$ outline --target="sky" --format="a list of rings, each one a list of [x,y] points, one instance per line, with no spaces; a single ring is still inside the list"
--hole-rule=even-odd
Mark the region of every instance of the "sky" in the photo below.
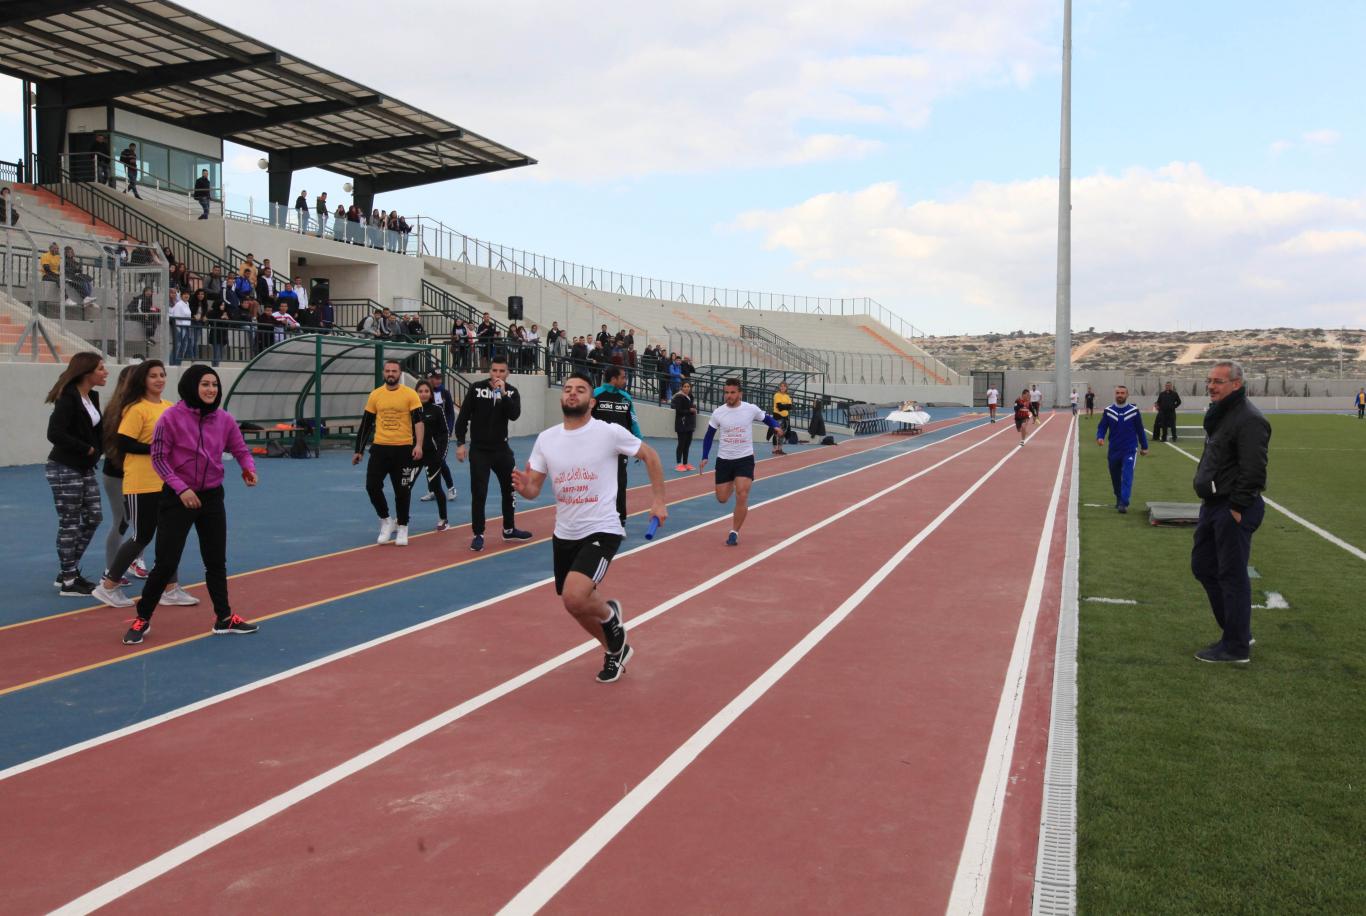
[[[376,4],[339,0],[181,0],[182,5],[534,157],[536,166],[378,196],[376,207],[435,218],[468,235],[595,267],[688,283],[814,296],[870,297],[928,334],[1055,330],[1062,0],[761,0],[649,5],[608,0],[473,5],[407,0],[400,15],[375,15]],[[1342,0],[1297,4],[1259,0],[1075,0],[1073,18],[1072,211],[1072,327],[1110,331],[1271,327],[1366,327],[1366,53],[1366,2]],[[231,200],[267,198],[259,151],[228,145],[223,179]],[[22,149],[18,83],[0,76],[0,157],[14,160]],[[340,200],[343,177],[314,169],[296,174],[294,188]]]

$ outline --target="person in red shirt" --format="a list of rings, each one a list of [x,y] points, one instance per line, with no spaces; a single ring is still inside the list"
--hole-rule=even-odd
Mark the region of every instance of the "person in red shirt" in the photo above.
[[[1022,389],[1022,395],[1014,401],[1014,422],[1020,437],[1019,446],[1023,447],[1027,436],[1025,426],[1032,416],[1031,405],[1030,388]]]

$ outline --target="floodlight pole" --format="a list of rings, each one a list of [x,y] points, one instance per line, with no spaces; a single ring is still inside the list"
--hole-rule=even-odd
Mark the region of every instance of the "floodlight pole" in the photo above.
[[[1071,230],[1071,121],[1070,116],[1072,39],[1071,35],[1072,7],[1071,0],[1064,0],[1064,21],[1060,150],[1056,306],[1055,329],[1055,386],[1054,407],[1061,407],[1070,403],[1071,377],[1070,355],[1071,345],[1071,300],[1070,240]]]

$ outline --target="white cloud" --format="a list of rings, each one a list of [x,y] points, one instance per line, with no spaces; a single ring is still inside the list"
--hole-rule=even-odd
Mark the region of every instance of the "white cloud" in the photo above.
[[[1173,163],[1157,171],[1134,169],[1119,175],[1098,174],[1073,181],[1073,325],[1078,327],[1162,329],[1191,321],[1237,327],[1316,324],[1366,326],[1366,311],[1356,294],[1366,273],[1366,199],[1223,185],[1192,163]],[[766,248],[791,253],[797,273],[835,287],[865,291],[929,331],[1052,329],[1055,296],[1057,180],[1043,178],[1011,183],[978,183],[961,196],[942,200],[906,200],[895,183],[876,184],[854,192],[818,195],[787,209],[742,213],[734,226],[761,234]]]
[[[1058,4],[1049,0],[847,0],[834,8],[821,0],[756,0],[743,4],[706,0],[684,5],[567,0],[558,4],[462,5],[457,13],[445,1],[413,0],[400,16],[374,16],[373,3],[303,1],[281,6],[276,0],[242,0],[203,11],[249,34],[263,23],[287,50],[328,67],[527,152],[542,164],[507,178],[598,180],[663,172],[676,173],[855,158],[877,149],[886,132],[915,130],[945,96],[979,85],[1026,85],[1037,72],[1057,66]],[[402,49],[400,55],[329,56],[315,36],[318,21],[341,22],[349,16],[365,23],[365,46],[374,49]],[[385,57],[395,65],[366,66]]]
[[[1321,129],[1304,133],[1302,136],[1304,143],[1311,146],[1328,146],[1335,145],[1341,138],[1340,132],[1332,129]]]

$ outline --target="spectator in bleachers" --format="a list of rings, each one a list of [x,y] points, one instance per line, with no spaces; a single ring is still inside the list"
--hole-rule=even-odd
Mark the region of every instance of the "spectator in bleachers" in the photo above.
[[[675,353],[668,368],[669,378],[669,390],[664,400],[667,402],[680,390],[683,379],[682,370],[682,359]]]
[[[627,367],[628,386],[632,386],[635,384],[638,359],[638,355],[633,344],[628,344],[624,354],[626,369]]]
[[[160,243],[160,247],[168,269],[172,267],[178,263],[178,259],[175,255],[173,250],[167,243]]]
[[[124,193],[132,193],[134,197],[140,199],[140,195],[137,189],[138,163],[136,145],[130,142],[120,155],[120,162],[124,165],[127,184]]]
[[[220,266],[214,265],[211,269],[209,277],[205,280],[203,288],[211,300],[224,300],[227,290]]]
[[[695,371],[695,369],[690,356],[684,356],[681,360],[680,368],[681,376],[684,381],[688,380]]]
[[[624,343],[627,348],[633,347],[635,342],[634,332],[634,328],[629,328],[624,335]]]
[[[248,253],[239,267],[239,272],[242,276],[246,276],[254,285],[255,282],[258,265],[252,253]]]
[[[155,344],[155,334],[160,315],[160,309],[156,304],[152,287],[146,285],[140,295],[131,300],[126,309],[128,316],[135,321],[143,322],[146,341],[149,346]]]
[[[593,347],[588,353],[588,359],[589,371],[595,387],[601,383],[602,378],[605,367],[608,363],[608,355],[602,339],[595,339]]]
[[[255,285],[256,297],[264,309],[272,310],[277,300],[279,284],[267,259],[263,265]]]
[[[274,342],[275,333],[277,326],[273,311],[262,303],[257,303],[257,312],[255,318],[256,331],[254,353],[258,353],[270,347]]]
[[[277,303],[275,312],[272,317],[275,323],[273,342],[278,343],[287,337],[298,333],[300,326],[298,321],[290,311],[288,300],[281,299]]]
[[[90,305],[95,303],[93,278],[82,270],[81,266],[72,246],[65,246],[63,257],[68,288],[74,291],[82,297],[82,305]],[[68,299],[67,304],[75,304]]]
[[[239,306],[244,306],[247,300],[256,298],[255,287],[252,276],[252,269],[244,264],[241,269],[241,273],[233,282],[231,289],[232,297]]]
[[[411,341],[420,341],[426,338],[426,334],[425,329],[418,315],[413,313],[403,320],[401,324],[403,337]]]
[[[40,263],[41,279],[47,282],[58,283],[60,276],[62,263],[61,254],[58,243],[54,241],[50,245],[47,251],[40,256]]]
[[[361,213],[359,208],[353,200],[346,211],[346,240],[353,245],[363,245],[365,241],[365,231],[361,227],[361,223],[365,218],[365,214]]]
[[[19,213],[10,196],[10,188],[0,188],[0,227],[17,225],[19,221]]]
[[[487,369],[495,353],[498,331],[489,314],[485,312],[482,316],[481,321],[476,331],[476,336],[479,342],[483,363],[481,370]]]
[[[329,298],[324,298],[320,304],[315,305],[318,317],[319,325],[321,328],[328,329],[335,327],[335,321],[334,310]]]
[[[302,332],[307,333],[315,332],[319,327],[319,319],[316,311],[311,303],[302,307],[297,313],[297,318]]]
[[[277,304],[284,304],[288,306],[288,311],[292,314],[297,315],[300,310],[300,304],[296,292],[292,286],[283,286],[277,295]]]
[[[539,326],[533,322],[530,328],[525,330],[524,339],[527,347],[526,354],[526,364],[525,371],[537,371],[539,364],[539,350],[541,343]]]
[[[205,290],[201,288],[191,292],[189,303],[191,314],[190,336],[191,340],[188,346],[187,356],[192,362],[199,359],[200,345],[203,340],[211,302]]]
[[[385,222],[385,249],[397,252],[399,249],[399,220],[396,211],[390,211]]]
[[[412,230],[411,226],[401,214],[398,218],[398,229],[400,237],[398,250],[401,252],[407,252],[408,238]]]
[[[151,250],[144,241],[138,239],[132,247],[129,258],[129,264],[134,267],[147,266],[154,264],[155,260]]]
[[[301,310],[309,305],[309,295],[307,286],[302,281],[301,277],[295,276],[291,287],[298,304],[297,312]]]
[[[329,220],[330,214],[327,202],[327,192],[322,192],[315,198],[315,208],[317,223],[316,232],[316,236],[321,238],[326,231]]]
[[[608,332],[607,325],[604,323],[594,339],[605,349],[609,346],[614,336]]]
[[[211,361],[213,366],[218,366],[223,356],[229,340],[229,331],[227,323],[231,320],[227,304],[221,299],[209,299],[205,314],[208,341],[211,352]]]
[[[457,317],[453,324],[448,345],[451,351],[452,365],[459,371],[465,371],[467,367],[468,330],[463,319]]]
[[[179,365],[182,360],[191,356],[190,350],[192,316],[187,293],[179,289],[172,293],[175,300],[168,313],[172,347],[170,363],[172,366]]]
[[[333,217],[333,231],[334,239],[338,241],[345,241],[347,237],[346,234],[346,227],[348,224],[348,214],[344,207],[339,203]]]
[[[588,372],[588,355],[589,351],[584,337],[574,337],[570,350],[572,372]]]
[[[183,262],[172,262],[169,272],[169,280],[173,289],[188,291],[192,289],[198,278],[191,274]]]
[[[300,234],[306,234],[308,230],[310,215],[306,189],[301,191],[295,202],[294,206],[296,211]]]
[[[369,247],[376,248],[381,247],[381,240],[384,224],[384,216],[380,210],[374,209],[371,213],[367,225],[367,243]]]
[[[212,187],[208,169],[203,169],[200,176],[195,180],[193,194],[194,199],[200,204],[202,212],[198,220],[207,220],[209,217],[212,193]]]

